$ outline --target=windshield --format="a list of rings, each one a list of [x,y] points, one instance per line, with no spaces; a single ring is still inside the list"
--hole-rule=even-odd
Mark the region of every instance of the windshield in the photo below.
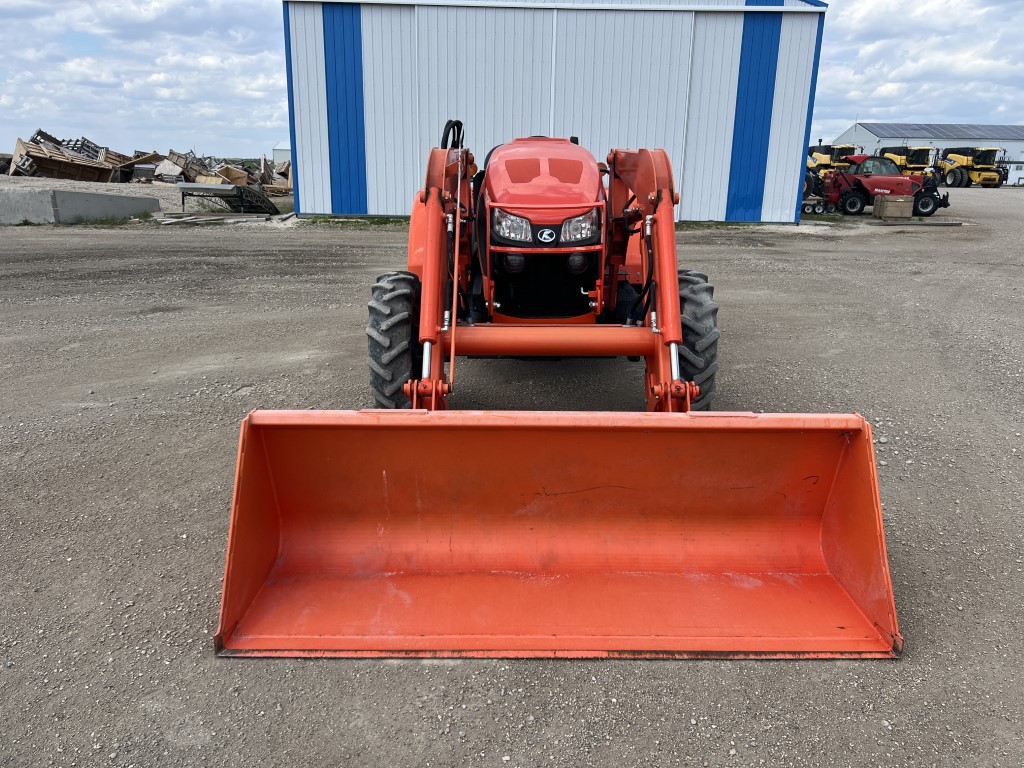
[[[914,149],[908,150],[906,164],[917,166],[924,166],[928,165],[930,156],[930,150],[927,148],[918,148]]]
[[[994,165],[997,151],[998,150],[992,149],[978,151],[975,158],[975,165]]]
[[[863,174],[901,175],[896,165],[891,159],[879,157],[869,157],[863,161],[856,172]]]

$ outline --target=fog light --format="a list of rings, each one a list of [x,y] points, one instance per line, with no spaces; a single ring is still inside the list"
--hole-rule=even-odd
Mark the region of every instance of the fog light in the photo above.
[[[582,253],[573,253],[568,257],[567,264],[568,270],[574,274],[581,274],[588,268],[588,260],[586,254]]]
[[[515,274],[521,273],[525,269],[526,263],[526,258],[523,254],[509,253],[504,258],[506,270],[510,273]]]

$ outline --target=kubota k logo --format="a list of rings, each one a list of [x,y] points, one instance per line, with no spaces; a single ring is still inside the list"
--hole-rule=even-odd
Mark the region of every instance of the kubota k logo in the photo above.
[[[549,243],[554,242],[556,237],[556,233],[551,229],[543,229],[538,232],[537,237],[540,242],[545,243]]]

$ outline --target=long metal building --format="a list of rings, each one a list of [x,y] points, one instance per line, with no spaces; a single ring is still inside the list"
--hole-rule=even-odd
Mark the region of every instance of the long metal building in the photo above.
[[[879,147],[904,145],[932,146],[940,149],[963,146],[1000,148],[1009,160],[1024,164],[1024,125],[970,124],[942,124],[859,122],[854,124],[835,139],[834,144],[856,144],[868,152],[875,152]]]
[[[676,215],[683,220],[794,222],[798,217],[825,8],[819,0],[699,0],[681,5],[643,0],[372,0],[358,4],[285,0],[284,17],[296,210],[301,214],[408,215],[412,197],[422,186],[427,156],[448,117],[465,121],[466,143],[481,160],[492,147],[516,137],[533,135],[576,136],[601,161],[612,147],[663,147],[671,156],[681,199]]]

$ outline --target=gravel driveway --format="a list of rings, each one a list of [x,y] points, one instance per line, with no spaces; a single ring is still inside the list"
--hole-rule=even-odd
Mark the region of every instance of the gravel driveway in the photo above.
[[[934,218],[963,220],[963,227],[874,227],[865,220],[828,225],[692,228],[679,232],[681,263],[710,273],[722,311],[720,409],[861,412],[874,424],[891,568],[906,652],[897,661],[390,661],[217,659],[213,649],[239,421],[252,408],[368,407],[364,307],[374,275],[404,263],[404,228],[246,225],[195,229],[156,226],[0,228],[0,630],[0,765],[9,766],[597,766],[1020,766],[1024,763],[1021,635],[1024,585],[1024,190],[951,189],[953,206]],[[642,408],[640,365],[608,360],[553,363],[461,362],[455,408]]]

